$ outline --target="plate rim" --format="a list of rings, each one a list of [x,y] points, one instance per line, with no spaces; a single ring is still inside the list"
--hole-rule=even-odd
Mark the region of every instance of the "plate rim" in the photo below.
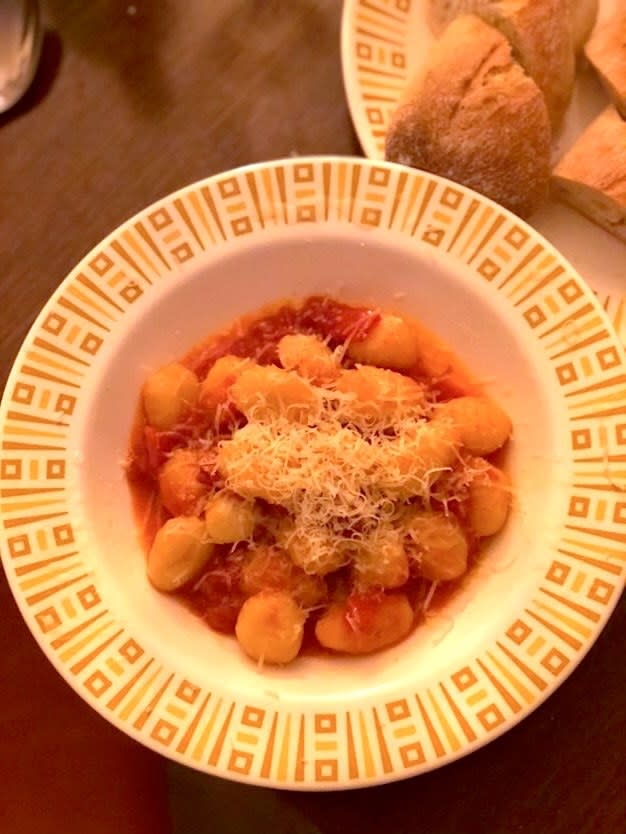
[[[375,140],[364,124],[357,102],[357,89],[356,72],[351,55],[351,51],[353,44],[353,31],[350,24],[358,6],[358,0],[343,0],[340,27],[340,54],[342,81],[351,121],[365,157],[373,161],[386,161],[376,147]]]

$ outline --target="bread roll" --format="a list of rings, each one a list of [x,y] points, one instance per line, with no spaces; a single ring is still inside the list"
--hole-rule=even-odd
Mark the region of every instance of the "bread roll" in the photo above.
[[[626,8],[610,20],[596,29],[585,50],[586,56],[597,72],[622,116],[626,119]]]
[[[596,22],[598,10],[598,0],[569,0],[572,25],[572,33],[574,49],[577,54],[582,50],[590,35]]]
[[[581,2],[586,4],[589,0],[427,0],[429,22],[435,34],[440,34],[448,23],[460,14],[473,13],[500,31],[511,42],[515,58],[535,81],[545,97],[553,128],[559,126],[570,99],[575,81],[575,60],[572,37],[572,23],[570,3]]]
[[[545,102],[537,86],[513,60],[510,45],[500,33],[474,16],[461,16],[452,22],[440,40],[435,43],[405,101],[393,115],[386,139],[386,156],[388,160],[423,169],[459,182],[483,194],[523,217],[528,216],[542,203],[547,194],[550,172],[550,127]]]
[[[626,242],[626,123],[613,107],[609,107],[590,125],[556,167],[553,180],[557,196],[574,207],[586,216]]]

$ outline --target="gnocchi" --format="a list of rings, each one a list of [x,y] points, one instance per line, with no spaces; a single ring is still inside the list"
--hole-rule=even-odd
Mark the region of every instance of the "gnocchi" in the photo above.
[[[382,473],[381,484],[391,495],[406,499],[424,494],[440,475],[450,469],[457,459],[460,446],[459,437],[455,427],[445,423],[439,424],[433,421],[419,425],[413,430],[399,437],[389,441],[386,448],[387,454],[386,466]]]
[[[300,607],[290,595],[281,591],[262,591],[248,598],[242,607],[237,620],[235,630],[237,639],[244,652],[256,661],[274,664],[287,664],[296,657],[301,647],[304,631],[305,615]]]
[[[314,538],[305,530],[290,523],[284,523],[277,531],[277,540],[281,542],[294,564],[301,568],[308,574],[323,576],[339,569],[346,563],[346,556],[345,551],[337,541],[325,531],[320,531]]]
[[[149,551],[147,563],[149,579],[156,588],[163,591],[174,591],[185,585],[202,571],[213,554],[213,546],[208,540],[203,522],[195,517],[176,517],[168,520],[159,530]]]
[[[303,609],[310,609],[323,602],[327,592],[324,580],[319,576],[306,573],[294,563],[287,552],[277,546],[259,545],[251,550],[242,570],[241,583],[244,593],[252,595],[268,589],[287,591]]]
[[[225,490],[209,498],[205,507],[204,513],[207,535],[212,542],[225,544],[239,542],[252,538],[257,519],[257,515],[254,504],[229,491]]]
[[[195,405],[198,395],[199,384],[195,374],[179,363],[173,362],[159,369],[149,376],[144,385],[142,391],[143,407],[148,424],[159,430],[169,430],[182,420],[191,408]]]
[[[273,367],[257,366],[243,370],[231,387],[231,397],[237,408],[249,418],[253,417],[262,421],[278,416],[298,422],[304,422],[315,413],[319,401],[316,393],[309,383],[295,373]]]
[[[131,439],[128,479],[146,533],[148,581],[159,591],[177,596],[214,631],[234,635],[244,655],[260,664],[286,665],[308,650],[309,641],[332,653],[359,655],[382,650],[403,640],[421,621],[428,606],[439,605],[454,586],[480,557],[482,542],[505,527],[511,506],[511,484],[490,455],[505,448],[513,429],[509,415],[477,386],[461,361],[419,322],[370,308],[350,306],[329,298],[315,297],[243,319],[152,374],[142,387],[140,417]]]
[[[383,314],[380,320],[364,340],[350,342],[348,346],[348,355],[356,361],[395,370],[406,370],[411,368],[419,358],[419,345],[415,331],[403,318],[395,315]]]
[[[407,525],[408,536],[417,562],[420,575],[432,581],[450,581],[458,578],[466,572],[469,548],[467,539],[463,532],[459,523],[454,517],[431,511],[415,511]]]
[[[512,424],[510,418],[503,409],[492,400],[486,397],[470,396],[463,396],[451,400],[441,405],[435,412],[434,421],[448,424],[457,430],[462,444],[471,454],[478,455],[490,454],[503,446],[508,439],[512,431]]]
[[[417,344],[418,358],[416,363],[412,370],[416,377],[433,380],[438,391],[448,398],[459,397],[475,391],[478,387],[471,373],[462,361],[436,336],[419,321],[411,321]]]
[[[290,334],[283,337],[278,344],[278,355],[282,367],[287,370],[295,370],[302,376],[319,384],[330,383],[340,375],[340,368],[333,353],[319,337],[305,334]]]
[[[410,603],[404,594],[397,593],[376,597],[362,597],[331,605],[316,623],[315,634],[321,645],[334,651],[352,654],[367,654],[381,649],[397,642],[407,635],[412,628],[414,616]]]
[[[389,526],[385,528],[381,526],[377,535],[363,542],[359,547],[355,548],[353,559],[356,585],[359,589],[378,588],[390,589],[402,587],[406,584],[409,578],[409,559],[404,543],[403,530],[399,527]]]
[[[218,358],[203,380],[199,385],[198,398],[198,405],[211,415],[215,417],[220,406],[224,407],[228,403],[231,387],[245,369],[253,365],[250,359],[229,355]]]
[[[342,371],[336,382],[336,391],[347,396],[340,401],[339,409],[341,416],[348,421],[367,428],[385,421],[390,425],[408,417],[419,417],[427,413],[426,394],[424,388],[412,379],[390,370],[367,366],[361,366],[356,369]]]
[[[201,470],[200,461],[200,453],[196,450],[182,448],[175,450],[159,471],[158,478],[159,491],[162,504],[172,515],[195,515],[200,506],[206,499],[208,489],[206,485],[199,480]]]
[[[468,490],[467,509],[469,526],[474,534],[479,537],[485,537],[494,535],[504,527],[510,510],[511,496],[509,479],[503,471],[487,462],[485,468],[476,475],[470,483]]]

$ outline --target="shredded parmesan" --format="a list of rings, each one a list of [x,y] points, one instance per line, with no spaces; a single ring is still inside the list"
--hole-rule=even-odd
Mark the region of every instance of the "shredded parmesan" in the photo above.
[[[425,599],[423,603],[422,611],[424,615],[428,612],[428,609],[438,586],[439,582],[437,581],[433,581],[429,589]]]
[[[356,547],[375,546],[381,527],[397,524],[403,511],[404,499],[416,497],[427,500],[432,486],[441,473],[448,471],[457,449],[443,435],[433,442],[435,428],[427,419],[430,406],[423,401],[405,406],[400,402],[394,414],[381,410],[379,420],[350,421],[350,408],[354,395],[312,385],[318,405],[305,422],[287,419],[287,409],[253,408],[247,413],[248,423],[219,444],[217,465],[229,489],[247,498],[260,499],[287,509],[293,521],[283,530],[281,543],[294,554],[300,541],[306,555],[296,561],[310,573],[325,573],[351,561]],[[372,414],[376,413],[376,402],[371,402]]]

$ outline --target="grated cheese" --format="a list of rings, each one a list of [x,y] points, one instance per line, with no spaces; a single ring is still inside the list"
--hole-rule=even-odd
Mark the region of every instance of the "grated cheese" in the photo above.
[[[280,530],[279,539],[301,567],[312,573],[326,573],[350,562],[359,547],[375,547],[383,527],[397,526],[404,510],[405,499],[416,498],[427,500],[434,482],[456,459],[457,447],[426,419],[433,406],[426,402],[404,404],[400,401],[393,417],[388,409],[376,420],[351,422],[349,409],[355,395],[311,384],[318,406],[305,422],[286,419],[286,409],[254,408],[247,413],[248,423],[219,444],[217,466],[229,488],[245,498],[260,499],[285,508],[292,520]],[[438,433],[438,453],[433,453],[434,431]],[[371,403],[371,413],[376,414],[375,403]],[[444,465],[440,465],[443,448]]]

